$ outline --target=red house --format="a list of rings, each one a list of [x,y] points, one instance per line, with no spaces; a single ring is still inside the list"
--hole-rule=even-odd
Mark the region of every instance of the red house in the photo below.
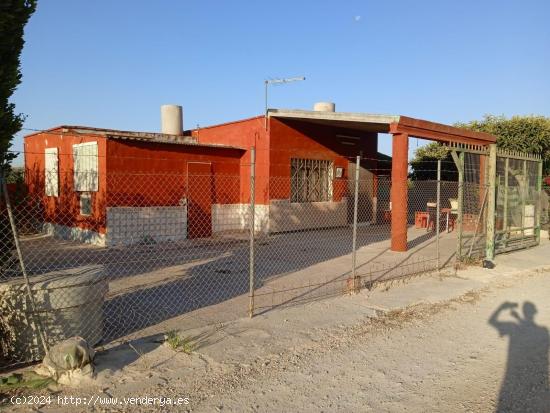
[[[377,221],[377,195],[378,171],[387,176],[391,168],[390,158],[378,153],[378,128],[357,123],[335,122],[325,118],[340,114],[333,112],[309,111],[285,111],[270,109],[267,117],[261,116],[193,130],[191,134],[201,143],[221,143],[246,148],[247,152],[242,159],[241,177],[243,199],[249,199],[249,180],[250,148],[255,147],[256,199],[256,222],[258,229],[267,232],[274,232],[333,226],[344,226],[350,222],[352,205],[347,202],[350,192],[348,177],[354,178],[356,156],[362,155],[360,174],[360,197],[362,203],[359,220],[363,222]],[[372,122],[388,122],[388,116],[369,115]]]
[[[239,203],[240,197],[239,167],[244,152],[241,148],[212,144],[198,144],[194,138],[175,135],[131,132],[74,126],[61,126],[25,137],[25,157],[26,179],[29,193],[41,200],[45,231],[62,238],[102,245],[110,245],[161,241],[210,236],[212,231],[210,213],[211,205]]]
[[[334,111],[334,104],[321,104],[314,111],[269,109],[265,115],[183,132],[180,107],[163,122],[163,134],[118,131],[102,129],[66,126],[27,136],[25,140],[26,164],[29,189],[43,199],[46,230],[74,239],[109,245],[123,243],[210,236],[219,232],[246,230],[250,194],[250,179],[253,147],[255,154],[256,231],[275,232],[333,226],[345,226],[351,222],[353,205],[348,200],[355,171],[359,166],[359,221],[376,223],[392,202],[392,250],[407,250],[407,202],[408,138],[412,136],[439,141],[486,145],[496,141],[493,136],[408,117]],[[379,133],[393,134],[392,159],[377,152]],[[391,196],[389,182],[381,192],[380,177],[391,178]],[[360,165],[356,165],[356,156],[361,156]]]

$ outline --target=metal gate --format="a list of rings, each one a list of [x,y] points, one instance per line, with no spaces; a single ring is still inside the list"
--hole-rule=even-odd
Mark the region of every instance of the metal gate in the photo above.
[[[464,261],[486,258],[491,259],[497,254],[538,245],[540,240],[542,172],[542,158],[537,155],[499,149],[494,145],[484,146],[461,144],[452,144],[448,146],[458,171],[459,186],[457,212],[457,260]]]

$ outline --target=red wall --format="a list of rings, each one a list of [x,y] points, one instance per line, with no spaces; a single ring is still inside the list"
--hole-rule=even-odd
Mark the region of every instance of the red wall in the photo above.
[[[107,183],[107,206],[176,206],[182,198],[187,196],[189,181],[187,174],[188,163],[192,162],[211,163],[210,173],[213,177],[209,188],[203,190],[211,194],[211,203],[239,203],[240,178],[239,174],[240,164],[244,151],[236,149],[217,148],[132,141],[109,139],[107,143],[107,168],[108,172]]]
[[[336,179],[334,190],[334,200],[340,200],[347,188],[347,172],[349,159],[355,162],[355,157],[362,151],[363,157],[374,159],[362,162],[362,166],[372,170],[376,169],[377,145],[377,134],[366,132],[289,120],[284,121],[274,118],[269,118],[269,129],[267,134],[265,128],[265,117],[259,117],[193,130],[193,135],[202,143],[215,143],[240,146],[248,149],[252,146],[256,146],[256,202],[260,204],[268,204],[270,199],[286,199],[290,197],[290,168],[291,158],[323,159],[334,161],[334,167],[344,167],[344,177],[340,180]],[[248,150],[241,163],[241,202],[245,203],[249,200],[250,164],[250,151]],[[362,138],[353,146],[342,144],[342,139],[335,135],[355,136]]]
[[[189,162],[206,162],[211,164],[211,173],[213,177],[208,188],[203,188],[210,196],[211,203],[239,203],[241,159],[245,151],[236,149],[216,148],[108,139],[102,136],[65,133],[58,131],[30,135],[25,138],[25,157],[26,181],[30,194],[29,201],[40,203],[44,221],[72,227],[88,229],[105,234],[106,220],[106,206],[177,206],[181,198],[186,197],[189,183],[187,168]],[[80,215],[79,194],[74,190],[72,145],[92,141],[98,141],[98,161],[99,175],[98,192],[92,192],[93,214],[89,216]],[[59,197],[50,197],[45,195],[45,148],[57,147],[59,155]]]
[[[25,177],[29,192],[29,202],[40,202],[44,221],[72,227],[78,227],[92,230],[101,233],[105,233],[105,211],[106,177],[105,173],[106,161],[106,140],[103,136],[85,135],[70,133],[63,133],[60,129],[49,132],[43,132],[27,136],[24,141],[25,159]],[[98,166],[99,170],[98,187],[98,192],[92,192],[93,214],[89,216],[80,216],[80,205],[79,194],[74,191],[73,165],[72,146],[75,144],[98,141]],[[59,172],[59,197],[45,196],[45,148],[58,148]]]
[[[240,176],[241,178],[240,197],[242,203],[248,203],[250,195],[250,147],[256,146],[256,203],[261,204],[267,204],[269,200],[269,137],[266,132],[265,127],[265,116],[260,116],[234,122],[193,130],[192,134],[198,139],[199,143],[215,143],[240,147],[247,149],[247,151],[241,160]]]
[[[348,161],[354,162],[361,151],[364,158],[376,158],[377,152],[377,134],[303,122],[295,120],[281,120],[271,117],[270,124],[270,140],[271,144],[270,159],[270,166],[271,182],[270,193],[271,199],[290,199],[290,182],[291,158],[329,160],[334,163],[334,168],[339,167],[343,168],[344,173],[341,179],[335,178],[334,189],[334,201],[339,201],[347,189],[348,169]],[[363,161],[362,166],[373,170],[375,161]],[[359,140],[347,139],[336,136],[338,135],[350,136],[362,138]],[[342,140],[354,144],[353,146],[342,144]]]

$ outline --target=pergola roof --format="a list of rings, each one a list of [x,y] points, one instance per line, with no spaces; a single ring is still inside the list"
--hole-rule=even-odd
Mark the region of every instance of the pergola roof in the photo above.
[[[478,132],[429,121],[398,115],[391,115],[349,112],[332,112],[286,109],[269,109],[266,116],[281,119],[298,120],[304,122],[330,126],[338,126],[350,129],[381,133],[390,133],[395,134],[402,133],[414,137],[448,143],[454,142],[481,145],[486,145],[496,142],[496,137],[486,133]]]

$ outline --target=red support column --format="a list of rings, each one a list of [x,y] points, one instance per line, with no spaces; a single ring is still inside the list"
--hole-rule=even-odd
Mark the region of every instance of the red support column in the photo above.
[[[391,250],[400,252],[407,251],[407,226],[408,204],[408,135],[401,133],[393,134],[392,151],[391,194]]]

